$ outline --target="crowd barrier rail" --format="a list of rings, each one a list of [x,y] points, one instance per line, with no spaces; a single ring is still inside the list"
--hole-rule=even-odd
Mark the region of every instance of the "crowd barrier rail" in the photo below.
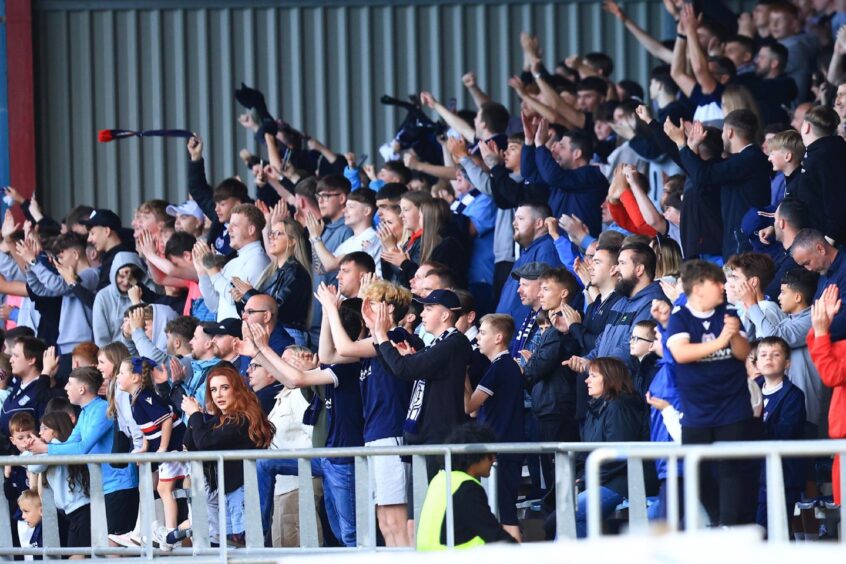
[[[668,526],[673,530],[680,530],[678,461],[684,461],[685,528],[694,530],[703,526],[699,513],[699,462],[723,458],[764,458],[767,462],[769,540],[780,541],[788,539],[781,460],[785,456],[829,456],[846,452],[846,440],[734,443],[699,446],[684,446],[668,443],[517,443],[280,450],[226,451],[38,456],[26,461],[32,464],[59,465],[86,464],[90,473],[92,546],[84,548],[59,547],[58,516],[49,487],[44,487],[42,529],[44,547],[13,547],[8,500],[0,495],[0,560],[23,555],[35,555],[47,558],[79,554],[104,560],[117,557],[147,560],[167,554],[172,561],[211,562],[257,561],[286,555],[319,552],[342,553],[346,551],[408,551],[404,549],[377,547],[377,524],[373,499],[375,482],[370,467],[375,456],[402,456],[411,458],[415,518],[419,516],[428,486],[425,456],[442,456],[446,475],[445,497],[451,489],[452,456],[456,454],[477,453],[552,455],[555,461],[556,532],[559,538],[576,538],[576,457],[587,455],[585,465],[588,506],[588,537],[602,535],[598,483],[601,464],[616,460],[668,460]],[[355,466],[356,530],[357,547],[327,548],[318,545],[317,512],[314,503],[302,503],[314,499],[311,460],[326,457],[351,457]],[[300,546],[293,548],[264,547],[256,462],[263,459],[295,459],[298,467]],[[192,545],[163,552],[152,544],[152,521],[156,519],[152,464],[167,461],[189,463],[192,522]],[[101,464],[138,464],[139,471],[141,547],[109,547]],[[224,542],[213,548],[209,534],[209,512],[203,463],[213,463],[217,465],[218,521],[225,531],[224,461],[244,464],[245,548],[232,548]],[[646,491],[642,464],[628,464],[629,498],[629,530],[637,534],[647,529]],[[496,507],[496,465],[488,479],[483,481],[492,508]],[[840,507],[840,541],[846,537],[846,508]],[[21,457],[0,456],[0,465],[21,465]],[[446,523],[453,523],[452,495],[446,498]],[[447,526],[447,546],[455,546],[454,529]],[[846,467],[841,467],[839,481],[846,488]]]

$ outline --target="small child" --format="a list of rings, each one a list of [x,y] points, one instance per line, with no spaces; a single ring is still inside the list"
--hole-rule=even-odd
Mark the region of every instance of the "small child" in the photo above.
[[[489,314],[482,318],[477,338],[479,351],[488,358],[490,364],[475,390],[465,389],[465,409],[468,414],[478,411],[477,422],[492,427],[498,442],[524,442],[523,378],[519,365],[508,355],[508,346],[515,330],[513,318],[504,314]],[[499,455],[497,464],[498,476],[497,484],[500,520],[505,530],[513,537],[519,541],[521,537],[517,516],[516,506],[521,477],[522,455]]]
[[[805,436],[805,398],[803,392],[784,375],[790,364],[790,348],[787,342],[778,337],[767,337],[758,341],[756,365],[761,375],[756,380],[763,394],[763,423],[765,440],[802,440]],[[800,499],[805,486],[807,463],[807,459],[789,458],[782,461],[787,515],[792,516],[795,505]],[[765,466],[762,467],[760,482],[756,523],[767,528],[767,496]]]
[[[183,440],[184,426],[170,404],[156,394],[153,389],[152,373],[156,365],[152,360],[142,357],[129,357],[121,363],[117,379],[118,388],[132,395],[132,417],[143,433],[144,439],[142,447],[133,452],[164,452],[181,450]],[[154,523],[154,536],[164,551],[173,547],[166,540],[168,533],[174,532],[178,524],[178,506],[173,496],[174,484],[186,476],[188,469],[186,463],[172,462],[159,463],[157,489],[162,501],[165,519],[165,527],[161,527]]]
[[[41,500],[37,492],[32,490],[25,490],[20,495],[17,500],[18,505],[21,517],[18,523],[18,527],[20,543],[22,547],[43,547],[41,522],[42,520],[42,505]],[[26,556],[24,560],[34,560],[33,556]]]
[[[634,375],[633,382],[636,393],[644,398],[653,379],[659,368],[658,362],[660,358],[654,351],[656,347],[660,347],[660,342],[656,342],[655,329],[657,325],[654,320],[643,320],[634,325],[630,339],[630,354],[638,360],[638,369]]]
[[[10,442],[22,456],[28,456],[29,449],[36,437],[37,429],[35,420],[31,413],[27,411],[21,411],[13,415],[9,421]],[[13,491],[17,494],[21,493],[30,488],[28,476],[26,469],[22,466],[15,466],[7,465],[4,470],[5,477]],[[9,498],[13,500],[14,496]]]

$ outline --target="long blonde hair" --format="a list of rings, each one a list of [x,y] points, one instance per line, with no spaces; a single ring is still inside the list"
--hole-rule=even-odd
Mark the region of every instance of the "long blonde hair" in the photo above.
[[[442,231],[449,219],[449,205],[444,199],[430,199],[421,204],[422,223],[423,227],[422,241],[420,259],[420,264],[430,259],[434,250],[440,243],[442,239]]]
[[[286,261],[292,256],[310,275],[312,270],[311,258],[307,245],[307,239],[305,235],[305,231],[301,224],[292,218],[286,218],[281,221],[274,223],[271,227],[271,231],[274,225],[283,225],[287,237],[295,242],[292,254],[285,256],[285,260],[280,262],[273,260],[261,275],[255,286],[257,288],[261,288]]]

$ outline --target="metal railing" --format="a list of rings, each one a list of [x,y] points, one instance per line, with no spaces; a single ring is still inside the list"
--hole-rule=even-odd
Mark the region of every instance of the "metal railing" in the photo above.
[[[556,528],[558,538],[576,538],[575,454],[589,453],[586,464],[588,536],[601,535],[598,487],[600,466],[605,462],[624,459],[643,460],[668,459],[668,521],[672,530],[679,530],[677,461],[685,461],[685,517],[687,529],[699,528],[699,462],[707,459],[765,457],[768,461],[767,475],[770,540],[787,539],[783,481],[780,463],[782,456],[818,456],[846,452],[846,441],[811,441],[807,442],[766,442],[685,447],[672,444],[640,443],[540,443],[374,447],[330,449],[238,451],[41,456],[25,460],[15,457],[0,457],[0,465],[42,464],[49,465],[87,464],[90,474],[92,546],[88,548],[65,548],[59,547],[58,518],[51,494],[43,495],[43,548],[13,548],[7,501],[0,495],[0,559],[23,554],[53,557],[80,554],[93,557],[124,556],[148,560],[165,553],[177,559],[191,557],[192,562],[250,560],[294,553],[350,550],[354,551],[397,550],[377,548],[377,528],[370,467],[372,457],[392,455],[411,456],[415,518],[418,522],[428,485],[425,456],[443,456],[446,473],[446,500],[447,546],[455,546],[450,475],[454,453],[543,454],[555,456]],[[311,459],[351,457],[355,466],[355,495],[356,547],[344,549],[319,547]],[[300,546],[295,548],[265,548],[255,461],[264,459],[297,459],[298,465]],[[192,522],[192,547],[163,552],[153,546],[151,526],[155,513],[152,463],[169,461],[189,463]],[[109,547],[101,467],[100,463],[139,464],[140,521],[143,544],[138,548]],[[225,541],[226,507],[224,488],[224,462],[240,461],[244,464],[245,548],[232,549]],[[630,531],[641,532],[648,526],[643,464],[628,464]],[[209,510],[202,463],[216,463],[220,544],[212,548],[209,533]],[[485,484],[492,507],[496,507],[496,467]],[[844,538],[845,509],[841,507],[841,542]],[[846,485],[846,469],[841,468],[840,483]]]
[[[632,461],[667,459],[667,521],[672,532],[680,529],[679,503],[680,499],[678,465],[680,459],[684,464],[684,523],[686,531],[703,528],[700,506],[701,463],[705,460],[762,458],[766,461],[767,519],[767,538],[771,541],[787,541],[789,536],[782,462],[784,457],[816,457],[846,454],[846,440],[820,440],[816,441],[765,441],[725,443],[689,446],[651,444],[647,446],[605,445],[593,451],[586,460],[585,473],[587,497],[587,537],[602,536],[602,520],[600,508],[600,470],[602,464],[611,461],[628,460],[630,527],[638,531],[646,512],[646,498],[639,489],[632,493],[632,485],[643,485],[642,464],[631,464]],[[841,504],[839,511],[839,540],[846,543],[846,504]],[[842,491],[846,484],[846,465],[841,465],[838,480]]]

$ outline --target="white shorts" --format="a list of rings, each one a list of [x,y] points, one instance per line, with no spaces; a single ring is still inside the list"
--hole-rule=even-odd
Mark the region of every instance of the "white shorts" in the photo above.
[[[381,506],[407,504],[406,485],[410,471],[409,464],[402,462],[399,456],[375,456],[370,458],[370,478],[373,485],[374,504]],[[404,444],[403,437],[391,437],[364,443],[367,447],[400,446]]]
[[[186,477],[189,472],[189,467],[188,463],[180,462],[161,462],[158,467],[159,481],[174,481]]]

